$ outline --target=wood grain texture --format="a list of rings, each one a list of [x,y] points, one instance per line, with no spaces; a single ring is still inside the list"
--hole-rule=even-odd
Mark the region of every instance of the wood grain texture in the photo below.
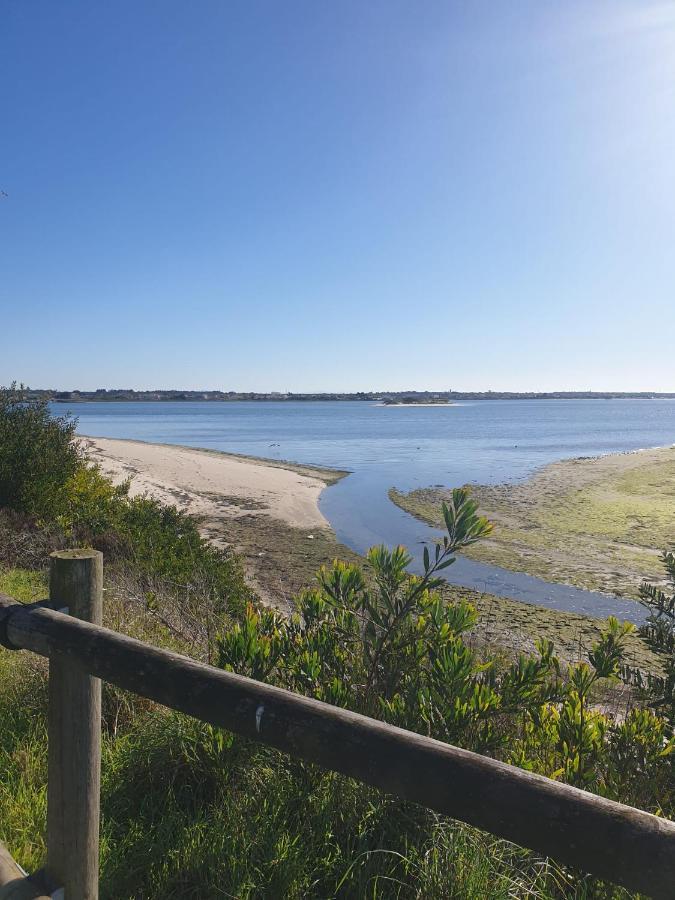
[[[63,886],[67,900],[98,900],[101,730],[101,683],[69,657],[53,656],[49,668],[47,859],[46,871],[54,882]],[[58,551],[51,555],[50,580],[50,601],[68,609],[68,616],[99,625],[102,619],[102,553],[93,550]]]

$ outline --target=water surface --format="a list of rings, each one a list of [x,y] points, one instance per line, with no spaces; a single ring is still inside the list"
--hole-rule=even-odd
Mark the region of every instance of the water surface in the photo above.
[[[351,470],[351,475],[323,492],[320,505],[340,540],[360,553],[375,543],[406,544],[420,562],[422,544],[440,534],[391,504],[386,493],[391,486],[404,490],[438,484],[454,486],[470,483],[495,483],[525,478],[540,466],[561,459],[675,444],[675,400],[487,400],[448,406],[424,407],[382,406],[369,402],[93,402],[53,405],[57,413],[69,409],[79,417],[79,431],[84,434],[180,444]],[[450,581],[527,602],[599,616],[612,613],[639,621],[642,609],[634,603],[541,580],[462,558],[446,572]]]

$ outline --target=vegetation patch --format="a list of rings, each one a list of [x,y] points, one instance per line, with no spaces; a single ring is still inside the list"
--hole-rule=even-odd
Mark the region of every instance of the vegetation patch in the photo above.
[[[88,546],[105,551],[107,561],[133,574],[150,588],[161,581],[171,590],[199,589],[205,604],[226,614],[241,611],[252,595],[245,582],[241,559],[229,549],[215,546],[200,534],[199,523],[191,515],[147,496],[130,497],[128,483],[115,485],[90,463],[74,435],[75,421],[67,417],[52,417],[44,399],[30,399],[24,390],[13,387],[0,391],[0,561],[13,568],[35,568],[36,557],[44,567],[49,551],[70,546]]]

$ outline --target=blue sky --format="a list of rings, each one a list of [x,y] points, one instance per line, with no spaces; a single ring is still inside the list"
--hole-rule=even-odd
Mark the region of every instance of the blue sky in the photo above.
[[[675,2],[588,0],[560,2],[407,2],[166,0],[104,3],[4,0],[0,33],[0,187],[9,196],[0,198],[0,380],[67,389],[123,386],[268,390],[449,389],[675,389]]]

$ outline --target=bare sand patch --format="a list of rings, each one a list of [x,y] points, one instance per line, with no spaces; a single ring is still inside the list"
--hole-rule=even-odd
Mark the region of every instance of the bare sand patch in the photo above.
[[[82,437],[90,458],[117,484],[130,480],[130,495],[147,494],[197,517],[203,535],[218,546],[231,547],[243,556],[249,582],[263,600],[283,609],[298,591],[309,584],[320,566],[336,556],[350,558],[350,551],[338,543],[333,532],[318,506],[319,496],[325,487],[348,473],[340,471],[266,460],[209,450],[128,440],[92,437]]]
[[[244,516],[265,516],[278,519],[295,528],[328,528],[329,524],[317,506],[321,492],[336,474],[327,471],[325,475],[308,467],[288,467],[249,458],[205,450],[135,441],[104,438],[85,438],[88,454],[116,484],[131,478],[130,495],[147,493],[167,503],[171,503],[207,522],[214,520]]]

